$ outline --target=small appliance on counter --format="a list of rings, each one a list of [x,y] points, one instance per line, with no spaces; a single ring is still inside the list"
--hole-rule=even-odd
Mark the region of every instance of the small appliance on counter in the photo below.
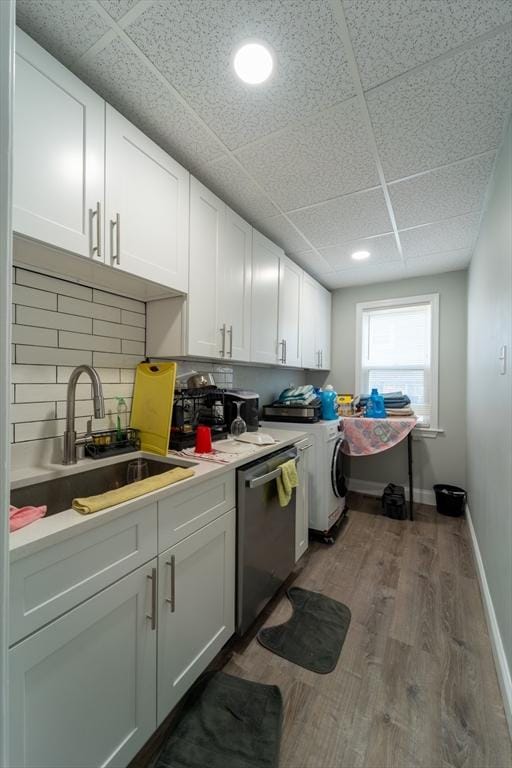
[[[306,385],[297,388],[291,387],[284,390],[274,402],[263,407],[263,419],[269,421],[299,423],[315,423],[319,421],[321,417],[321,401],[312,385]]]

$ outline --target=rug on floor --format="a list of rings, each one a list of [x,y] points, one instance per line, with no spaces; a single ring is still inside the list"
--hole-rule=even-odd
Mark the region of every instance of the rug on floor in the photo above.
[[[323,674],[329,673],[335,668],[347,633],[351,618],[350,609],[345,605],[324,595],[297,587],[293,587],[288,590],[287,595],[293,607],[293,615],[285,624],[261,629],[257,636],[258,640],[265,648],[290,661],[311,671]]]
[[[160,753],[155,768],[241,768],[277,768],[279,761],[279,750],[282,721],[282,697],[279,687],[248,681],[219,671],[205,679],[205,684],[197,686],[196,693],[187,704],[183,714]]]

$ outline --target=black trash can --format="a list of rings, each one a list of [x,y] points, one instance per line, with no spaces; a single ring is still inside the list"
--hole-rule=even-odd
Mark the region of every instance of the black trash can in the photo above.
[[[436,498],[436,504],[438,512],[444,515],[457,517],[464,515],[467,496],[466,491],[460,487],[444,484],[435,484],[433,488]]]

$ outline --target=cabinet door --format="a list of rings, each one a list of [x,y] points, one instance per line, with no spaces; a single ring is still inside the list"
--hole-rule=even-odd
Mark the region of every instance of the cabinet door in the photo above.
[[[122,579],[11,649],[10,668],[11,765],[28,767],[79,768],[86,766],[125,766],[143,745],[156,728],[156,635],[151,622],[152,587],[156,580],[156,560]]]
[[[279,258],[284,255],[282,250],[268,239],[253,229],[252,293],[251,340],[251,360],[255,362],[276,364],[278,357],[277,339],[278,323],[279,271]]]
[[[226,208],[223,234],[220,251],[217,315],[221,325],[226,324],[227,333],[226,340],[226,358],[236,360],[248,361],[250,357],[251,286],[252,238],[252,227],[244,220],[230,209]]]
[[[15,232],[83,256],[104,260],[103,234],[104,166],[104,101],[20,30],[16,31],[13,179],[13,228]]]
[[[302,367],[307,368],[318,368],[320,363],[320,358],[319,349],[317,341],[320,309],[318,305],[319,293],[318,289],[320,285],[309,275],[304,272],[303,281],[302,306]]]
[[[295,538],[295,561],[297,562],[308,548],[309,508],[309,456],[311,451],[312,445],[305,440],[302,444],[298,443],[298,471],[299,485],[296,497],[296,515]]]
[[[235,550],[235,510],[232,510],[169,549],[159,557],[159,602],[158,655],[158,703],[157,708],[158,724],[162,721],[234,632]]]
[[[281,351],[284,342],[284,352],[278,360],[284,365],[300,367],[302,363],[301,358],[301,310],[302,280],[303,270],[286,256],[282,256],[280,260],[279,273],[279,309],[278,342],[281,346]]]
[[[188,291],[188,225],[189,203],[189,173],[133,125],[107,104],[106,115],[106,231],[109,263],[127,272],[184,292]]]
[[[331,366],[331,314],[332,298],[331,293],[319,285],[320,312],[319,333],[318,345],[320,352],[320,363],[319,367],[326,370],[330,370]]]
[[[221,351],[226,349],[226,335],[220,329],[217,313],[218,275],[220,259],[220,247],[224,224],[225,204],[192,176],[190,192],[190,277],[188,303],[188,339],[187,350],[188,354],[206,357],[221,357]]]

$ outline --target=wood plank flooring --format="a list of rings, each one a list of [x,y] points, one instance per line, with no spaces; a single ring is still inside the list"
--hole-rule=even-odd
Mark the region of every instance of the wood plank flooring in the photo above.
[[[292,664],[264,649],[255,639],[235,642],[225,671],[248,679],[280,685],[285,705],[280,768],[469,768],[511,768],[512,751],[486,627],[466,520],[441,517],[433,507],[417,505],[415,522],[395,521],[380,516],[377,500],[353,494],[350,503],[350,518],[336,543],[330,547],[313,542],[302,564],[294,584],[322,592],[349,605],[353,620],[335,672],[320,676]],[[279,624],[291,616],[288,600],[281,595],[263,625]]]

